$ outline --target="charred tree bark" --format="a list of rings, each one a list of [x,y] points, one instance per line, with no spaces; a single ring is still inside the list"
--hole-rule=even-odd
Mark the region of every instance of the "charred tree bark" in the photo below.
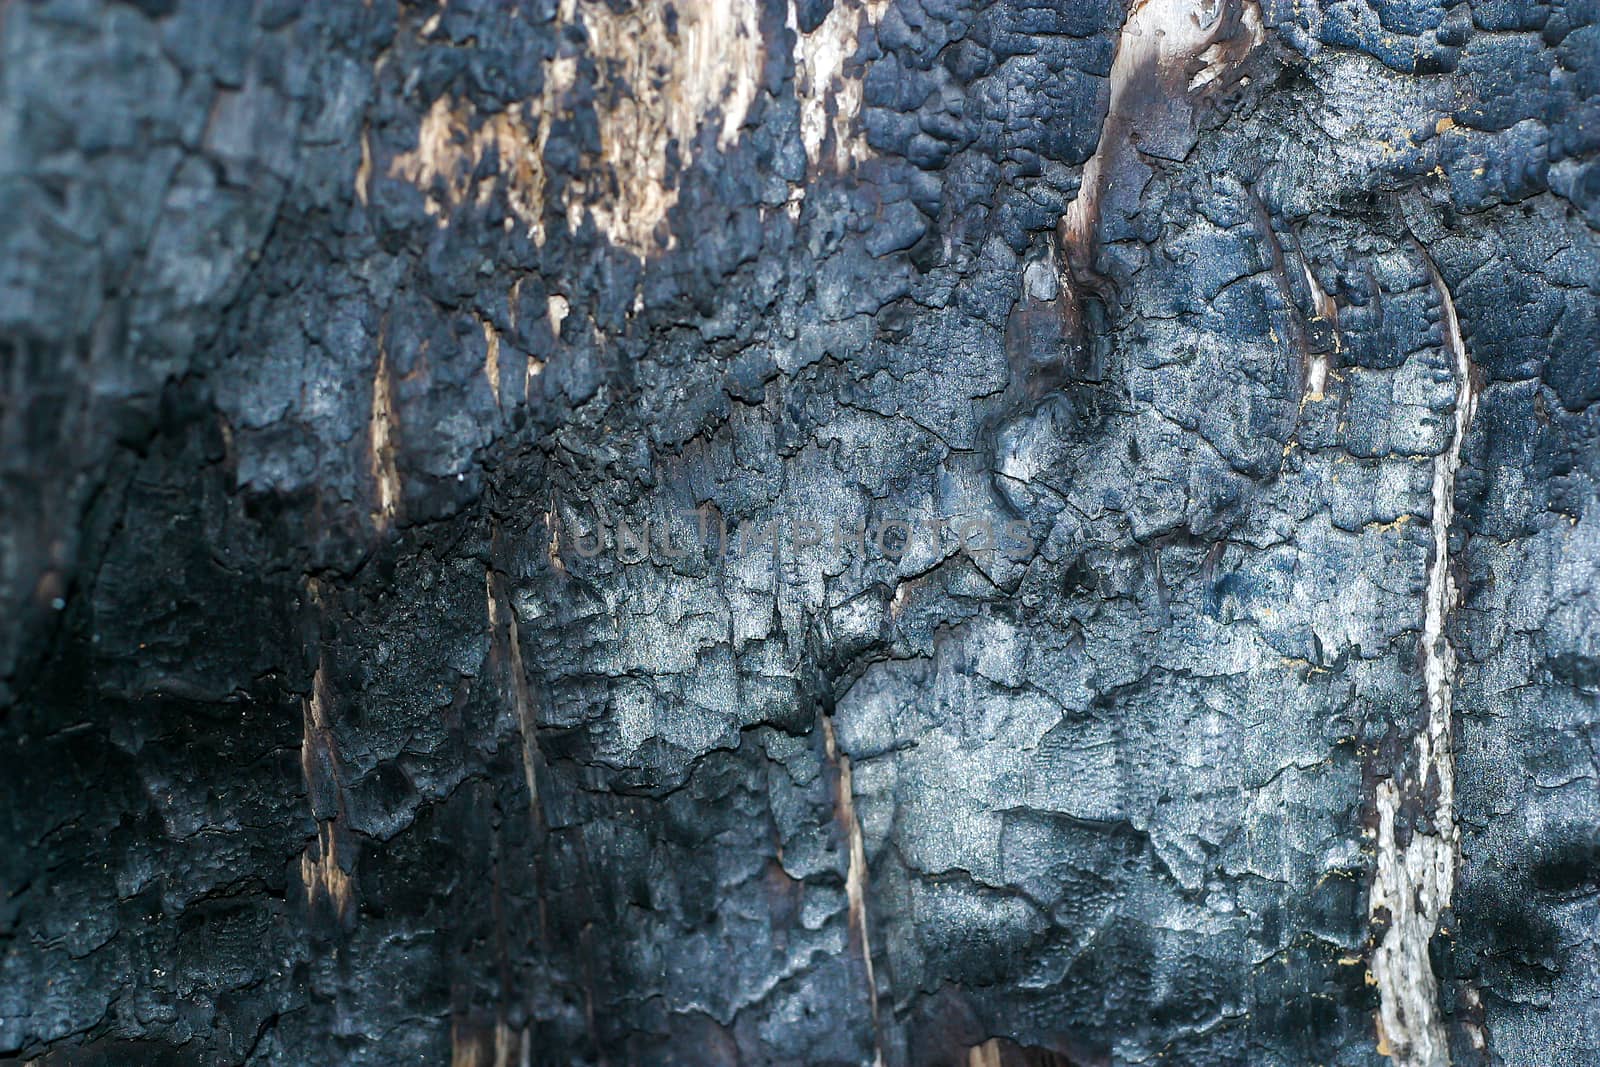
[[[1549,1065],[1600,1062],[1600,152],[1600,8],[1589,2],[939,0],[252,0],[0,0],[0,731],[0,1057],[51,1064],[820,1064]]]

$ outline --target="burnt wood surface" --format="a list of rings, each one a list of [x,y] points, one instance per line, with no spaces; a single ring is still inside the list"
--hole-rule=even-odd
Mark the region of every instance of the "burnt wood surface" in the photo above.
[[[1573,1066],[1600,1062],[1600,5],[1596,0],[1060,0],[139,0],[0,0],[0,1059],[50,1064],[855,1065]]]

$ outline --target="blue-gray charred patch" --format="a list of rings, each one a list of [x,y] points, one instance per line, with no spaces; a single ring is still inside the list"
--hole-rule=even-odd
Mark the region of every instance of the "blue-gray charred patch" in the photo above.
[[[0,730],[0,1059],[39,1063],[1048,1065],[1575,1064],[1600,1059],[1596,752],[1600,643],[1600,12],[1592,3],[921,0],[257,0],[0,2]]]

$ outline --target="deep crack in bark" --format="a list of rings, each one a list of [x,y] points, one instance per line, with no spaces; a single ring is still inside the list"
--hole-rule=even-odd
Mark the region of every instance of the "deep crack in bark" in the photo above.
[[[1423,674],[1427,711],[1424,727],[1413,740],[1414,762],[1378,784],[1375,798],[1378,819],[1376,869],[1368,908],[1374,921],[1383,924],[1383,934],[1372,956],[1371,968],[1380,996],[1378,1016],[1379,1047],[1400,1067],[1445,1067],[1450,1061],[1448,1033],[1441,1012],[1439,983],[1428,950],[1454,893],[1460,846],[1455,807],[1453,691],[1457,659],[1447,631],[1457,596],[1449,548],[1457,474],[1476,401],[1472,366],[1463,340],[1452,295],[1432,261],[1419,249],[1441,308],[1440,326],[1454,389],[1451,430],[1446,449],[1433,460],[1431,540],[1422,636]],[[1409,839],[1401,843],[1397,831],[1405,809],[1418,807],[1427,823],[1412,823]]]

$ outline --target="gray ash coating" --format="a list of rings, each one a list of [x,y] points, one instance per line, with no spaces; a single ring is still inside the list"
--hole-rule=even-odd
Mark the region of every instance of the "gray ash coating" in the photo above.
[[[1376,1027],[1385,991],[1370,968],[1395,916],[1373,906],[1385,782],[1401,782],[1394,848],[1439,831],[1439,778],[1418,772],[1416,738],[1430,727],[1428,613],[1441,517],[1450,587],[1453,898],[1424,944],[1451,1062],[1557,1067],[1600,1060],[1596,750],[1600,559],[1600,8],[1586,2],[1263,4],[1259,41],[1216,82],[1140,106],[1137,141],[1112,138],[1120,5],[894,0],[658,6],[591,2],[0,2],[0,466],[0,700],[6,744],[0,794],[0,1056],[56,1064],[1002,1064],[1367,1065],[1418,1060]],[[844,537],[717,552],[692,529],[694,508],[728,521],[829,527],[983,517],[1027,523],[1029,552],[964,553],[946,533],[892,554]],[[1057,229],[1114,156],[1079,264],[1063,263]],[[1449,305],[1471,363],[1476,411],[1458,443]],[[659,534],[645,558],[577,547],[649,523]],[[1433,494],[1440,457],[1456,458],[1445,512]]]

